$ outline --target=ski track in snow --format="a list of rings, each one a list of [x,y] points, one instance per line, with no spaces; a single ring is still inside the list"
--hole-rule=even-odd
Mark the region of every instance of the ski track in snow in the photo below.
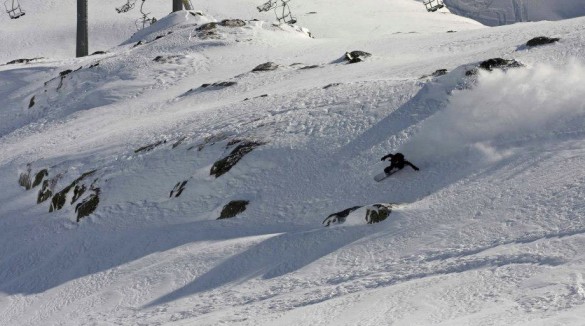
[[[550,324],[580,325],[585,308],[585,246],[584,127],[578,73],[585,63],[583,18],[488,28],[444,11],[428,15],[420,3],[402,0],[387,8],[372,0],[355,3],[337,3],[334,17],[331,0],[321,0],[292,7],[317,37],[313,39],[297,28],[250,21],[244,28],[218,28],[217,38],[202,39],[193,25],[213,20],[210,16],[195,17],[181,11],[105,54],[78,59],[61,59],[69,48],[53,49],[55,57],[28,64],[0,67],[0,97],[5,99],[0,114],[0,296],[0,324],[11,325],[386,325],[471,325]],[[38,187],[27,192],[16,183],[29,162],[33,173],[47,167],[51,176],[61,173],[57,191],[92,169],[102,191],[97,211],[77,224],[70,194],[63,209],[49,214],[48,202],[36,205]],[[396,203],[387,221],[365,226],[362,208],[349,215],[345,224],[324,228],[320,222],[328,215],[350,207],[379,203]],[[264,142],[219,179],[209,175],[212,164],[232,152],[234,138]],[[120,36],[130,37],[127,15],[110,19],[96,7],[99,45],[121,44]],[[215,18],[271,18],[273,13],[257,15],[252,1],[242,0],[231,6],[222,0],[200,6]],[[419,173],[406,169],[377,184],[371,178],[385,167],[378,158],[399,149],[421,167]],[[483,73],[471,78],[464,74],[482,60],[494,57],[516,58],[529,73]],[[2,51],[0,59],[37,53],[42,45],[25,47],[22,38],[33,33],[28,27],[20,37],[11,36],[21,21],[0,33],[16,48]],[[223,206],[232,200],[250,200],[247,210],[236,218],[216,221]],[[506,92],[512,79],[529,91],[503,103],[478,92]],[[362,63],[348,65],[339,60],[345,51],[359,49],[374,54]],[[48,21],[60,2],[46,1],[27,13]],[[539,34],[560,37],[559,43],[531,49],[521,46]],[[533,19],[525,1],[511,1],[516,20]],[[488,111],[493,127],[464,129]],[[546,94],[548,80],[566,83],[566,93]],[[267,72],[251,72],[255,65],[274,60],[280,68]],[[490,103],[526,114],[525,120],[503,110],[489,111]],[[168,196],[174,185],[187,180],[181,197]],[[421,141],[434,144],[433,155],[417,152]],[[201,84],[234,81],[234,86],[202,88]],[[446,76],[420,78],[442,68],[450,70]],[[498,125],[511,122],[516,132],[499,131]],[[153,4],[153,13],[167,13],[166,5]],[[476,108],[454,114],[441,121],[441,115],[464,109],[466,105]],[[456,143],[449,134],[466,131]],[[60,80],[59,72],[79,69]],[[152,42],[133,48],[138,38]],[[72,29],[61,21],[55,28]],[[153,61],[158,56],[167,56],[163,63]],[[501,12],[500,23],[510,22]],[[120,27],[118,36],[107,32]],[[34,94],[35,106],[27,108]]]

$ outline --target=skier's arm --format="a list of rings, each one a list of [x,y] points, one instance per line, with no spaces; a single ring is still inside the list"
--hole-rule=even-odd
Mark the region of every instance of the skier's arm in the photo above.
[[[381,158],[381,161],[383,161],[388,158],[391,158],[395,155],[393,154],[389,154]]]
[[[420,169],[408,161],[404,161],[404,163],[410,166],[415,170],[417,171]]]

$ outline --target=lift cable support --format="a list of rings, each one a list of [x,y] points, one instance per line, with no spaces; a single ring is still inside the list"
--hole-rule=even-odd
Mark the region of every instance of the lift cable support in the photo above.
[[[442,0],[424,0],[423,2],[428,12],[434,12],[444,7],[444,4]]]
[[[138,30],[142,29],[151,25],[157,22],[157,19],[154,17],[149,17],[150,13],[145,13],[143,9],[146,0],[140,0],[142,1],[140,9],[141,15],[142,13],[142,18],[139,18],[136,22],[136,26]]]
[[[290,8],[288,4],[291,0],[270,0],[265,3],[257,8],[259,12],[266,12],[270,10],[274,9],[275,14],[277,19],[280,23],[293,24],[297,22],[296,18],[292,14]]]
[[[125,13],[133,9],[137,0],[127,0],[127,2],[123,5],[119,7],[115,8],[115,10],[119,13]]]
[[[184,8],[186,9],[184,10],[194,10],[194,8],[191,2],[191,0],[182,0]]]
[[[25,15],[25,11],[22,10],[20,4],[17,0],[6,0],[4,3],[6,10],[11,19],[17,19]]]

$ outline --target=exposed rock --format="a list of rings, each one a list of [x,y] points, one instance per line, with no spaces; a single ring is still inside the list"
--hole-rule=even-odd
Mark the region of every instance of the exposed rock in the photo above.
[[[36,58],[29,58],[31,59],[26,58],[18,59],[7,62],[6,65],[16,64],[25,63],[29,63],[36,60],[45,59],[42,57],[38,57]]]
[[[132,47],[134,48],[138,46],[143,45],[143,41],[141,41],[143,40],[139,41]]]
[[[456,31],[454,30],[448,30],[447,33],[456,33]]]
[[[93,68],[99,66],[100,62],[97,62],[93,64],[88,67],[89,68]]]
[[[273,62],[266,62],[255,67],[252,71],[253,72],[265,71],[269,71],[276,70],[279,66],[279,65]]]
[[[245,155],[249,153],[256,148],[264,144],[264,143],[252,141],[245,141],[239,145],[226,157],[214,163],[210,171],[210,175],[213,175],[217,178],[226,173],[238,163]]]
[[[429,75],[425,75],[419,78],[422,79],[430,77],[437,77],[445,75],[448,72],[447,69],[438,69],[433,73]]]
[[[345,60],[346,60],[350,63],[354,63],[361,62],[366,58],[370,57],[371,55],[372,54],[363,51],[355,50],[357,51],[346,52],[344,56]]]
[[[44,178],[48,176],[48,171],[47,169],[43,169],[36,174],[34,180],[32,184],[32,188],[34,188],[39,185],[40,185]]]
[[[51,197],[53,193],[51,189],[50,188],[50,181],[48,180],[44,180],[41,188],[38,193],[37,200],[37,204],[39,204],[47,200]]]
[[[527,47],[531,47],[544,45],[554,43],[559,41],[561,39],[559,38],[551,38],[543,36],[539,36],[541,37],[536,37],[528,41],[526,44]]]
[[[321,66],[319,65],[307,65],[309,66],[305,66],[298,69],[300,69],[304,70],[305,69],[311,69],[318,68]]]
[[[500,69],[511,68],[522,67],[523,65],[515,60],[514,59],[506,60],[508,59],[497,58],[493,58],[487,60],[480,63],[479,68],[486,70],[491,71],[494,69]]]
[[[371,224],[378,223],[387,219],[392,210],[392,205],[386,204],[373,204],[375,205],[368,206],[366,212],[366,220],[367,224]]]
[[[198,31],[207,31],[216,29],[218,24],[215,22],[209,22],[211,23],[207,23],[203,24],[197,28],[195,29]]]
[[[29,163],[27,166],[27,171],[20,174],[18,182],[20,186],[24,187],[26,190],[30,190],[32,185],[31,176],[31,167]]]
[[[188,137],[184,136],[182,137],[175,142],[172,146],[173,150],[174,149],[179,146],[179,145],[183,143],[183,141]]]
[[[202,84],[201,86],[202,88],[213,87],[227,87],[236,85],[238,83],[231,81],[225,81],[223,82],[219,82],[208,84]]]
[[[173,189],[174,190],[171,190],[169,198],[173,197],[178,197],[181,195],[185,188],[186,183],[187,185],[188,180],[186,180],[182,182],[178,182]]]
[[[73,204],[85,193],[86,189],[85,183],[81,185],[76,185],[74,189],[71,204]]]
[[[329,89],[327,88],[338,86],[342,84],[340,83],[332,83],[330,84],[329,84],[323,87],[323,89]]]
[[[242,27],[246,25],[246,24],[243,20],[239,19],[225,19],[218,24],[225,27]]]
[[[234,200],[236,201],[232,201],[223,207],[223,208],[218,219],[223,219],[235,217],[237,215],[245,211],[249,202],[250,201],[242,200]]]
[[[179,55],[174,55],[164,56],[160,55],[162,56],[158,56],[153,59],[153,61],[161,63],[174,63],[178,61],[176,60],[183,58],[183,56]]]
[[[95,173],[98,170],[93,170],[83,174],[69,185],[53,196],[49,210],[51,212],[62,209],[66,202],[67,195],[69,191],[73,188],[81,181],[85,178]]]
[[[91,190],[95,192],[89,196],[76,206],[75,211],[77,214],[77,223],[84,217],[88,216],[96,210],[99,203],[100,188],[92,188]]]
[[[146,152],[150,151],[159,146],[166,143],[168,141],[164,140],[162,140],[155,143],[141,147],[135,150],[134,153]]]
[[[96,51],[90,55],[100,55],[107,54],[107,52],[105,51]]]
[[[30,109],[31,108],[35,105],[35,96],[32,96],[31,100],[30,100],[28,108]]]
[[[342,211],[329,215],[322,223],[326,226],[328,226],[332,224],[340,224],[344,223],[349,214],[354,211],[362,207],[363,206],[353,206],[355,207],[348,208]]]

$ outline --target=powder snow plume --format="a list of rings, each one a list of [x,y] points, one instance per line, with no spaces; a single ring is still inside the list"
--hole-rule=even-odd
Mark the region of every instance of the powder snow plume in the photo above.
[[[418,133],[400,149],[415,161],[427,161],[453,154],[464,150],[475,149],[495,155],[494,146],[502,143],[526,139],[537,139],[553,134],[557,135],[578,130],[584,130],[585,104],[582,97],[585,92],[585,84],[579,81],[585,72],[585,65],[574,60],[569,64],[561,68],[542,64],[527,68],[513,69],[506,71],[481,72],[477,84],[474,88],[454,92],[446,109],[423,122]]]

